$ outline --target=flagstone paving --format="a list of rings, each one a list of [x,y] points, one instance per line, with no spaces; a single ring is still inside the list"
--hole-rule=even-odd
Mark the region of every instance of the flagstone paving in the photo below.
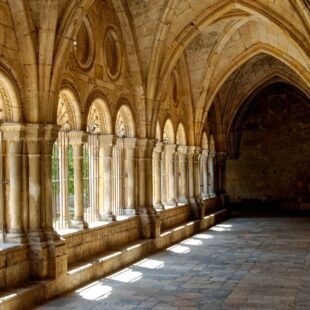
[[[310,310],[310,218],[302,217],[242,217],[230,219],[216,226],[209,230],[194,236],[165,250],[140,261],[117,273],[94,282],[72,293],[60,297],[38,308],[44,310],[65,309],[118,309],[205,309],[209,310],[222,309],[277,309],[282,310],[289,309]]]

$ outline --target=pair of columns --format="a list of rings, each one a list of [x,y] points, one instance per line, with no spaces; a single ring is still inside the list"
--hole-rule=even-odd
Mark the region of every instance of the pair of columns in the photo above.
[[[98,192],[99,216],[99,220],[116,220],[112,207],[114,202],[114,213],[117,208],[122,208],[125,214],[129,215],[136,214],[135,197],[135,147],[136,139],[132,138],[118,139],[111,135],[98,135],[99,154],[99,188]],[[83,229],[89,227],[84,218],[83,181],[83,147],[87,140],[87,134],[81,131],[72,131],[68,133],[69,141],[73,149],[74,173],[74,218],[71,222],[71,226]],[[126,172],[126,184],[124,182],[123,173]],[[126,194],[125,196],[123,190],[126,185]],[[122,171],[124,167],[125,171]]]
[[[153,153],[153,171],[154,193],[154,205],[156,209],[164,209],[163,203],[169,206],[175,206],[179,203],[187,203],[191,198],[194,199],[196,194],[193,180],[190,176],[194,176],[194,156],[187,156],[191,150],[188,146],[165,145],[161,143],[157,143]]]
[[[53,226],[52,215],[51,155],[53,142],[55,135],[55,128],[52,126],[43,126],[32,124],[27,124],[3,123],[1,126],[1,131],[7,146],[7,153],[8,163],[5,169],[9,170],[7,175],[9,182],[8,199],[6,207],[6,227],[7,233],[5,237],[6,242],[14,242],[21,243],[26,242],[27,236],[30,241],[39,242],[45,239],[50,240],[56,240],[60,237],[55,233]],[[28,206],[28,212],[25,211]]]
[[[110,183],[113,183],[113,194],[110,201],[110,204],[113,204],[114,213],[123,213],[126,215],[136,215],[136,196],[135,192],[136,176],[135,170],[136,166],[136,138],[117,138],[113,148],[113,155],[112,167],[113,175],[112,179]]]
[[[164,145],[161,143],[157,143],[153,153],[153,169],[154,191],[154,206],[158,209],[163,209],[163,201],[167,205],[173,206],[179,203],[186,203],[195,204],[201,200],[201,198],[214,197],[214,164],[215,152],[201,151],[201,147],[193,147],[170,145]]]

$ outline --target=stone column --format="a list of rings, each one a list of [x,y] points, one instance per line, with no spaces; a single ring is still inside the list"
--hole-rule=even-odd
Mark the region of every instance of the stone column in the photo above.
[[[53,225],[52,187],[52,168],[51,170],[53,144],[57,139],[60,126],[56,125],[46,124],[43,129],[41,144],[41,212],[42,226],[47,242],[47,247],[44,245],[42,249],[32,246],[33,260],[32,258],[33,266],[32,274],[36,274],[35,278],[41,279],[45,277],[56,278],[56,282],[63,284],[67,276],[67,259],[66,244],[55,231]]]
[[[187,148],[186,146],[179,146],[178,149],[178,165],[179,169],[178,186],[178,203],[188,203],[187,194],[187,162],[186,158]]]
[[[218,193],[219,194],[226,193],[226,166],[227,152],[217,152],[216,155],[216,161],[218,169],[217,173]]]
[[[135,151],[136,139],[134,138],[125,138],[124,140],[125,162],[126,169],[127,183],[127,197],[125,196],[124,214],[127,215],[133,215],[137,214],[136,210],[135,197]]]
[[[43,240],[43,236],[41,224],[42,217],[41,214],[41,204],[40,197],[41,191],[40,172],[41,150],[40,141],[42,137],[42,129],[40,125],[36,124],[27,124],[25,128],[25,136],[27,145],[28,163],[28,173],[29,177],[28,184],[28,195],[29,217],[29,229],[28,238],[32,241],[38,242]]]
[[[188,147],[187,159],[188,165],[188,194],[189,202],[191,205],[195,205],[196,203],[194,189],[194,170],[193,166],[194,156],[194,147],[190,146],[191,147]]]
[[[162,157],[162,142],[157,142],[153,152],[153,200],[153,204],[155,208],[160,210],[164,209],[164,207],[162,203],[162,182],[161,169],[162,161],[161,163]]]
[[[191,145],[188,149],[187,157],[188,163],[188,193],[189,201],[191,208],[192,217],[195,219],[198,219],[200,214],[200,206],[196,199],[195,194],[196,196],[195,183],[195,179],[196,175],[195,170],[195,155],[196,157],[195,151],[196,147]]]
[[[197,202],[201,202],[201,190],[202,192],[200,181],[200,165],[199,165],[201,157],[201,148],[199,147],[195,147],[194,158],[193,164],[194,170],[194,186],[195,198]]]
[[[176,206],[177,204],[176,200],[175,185],[175,180],[174,159],[175,155],[176,145],[172,144],[168,144],[170,145],[165,145],[165,157],[166,161],[167,185],[167,205],[170,206]]]
[[[72,146],[73,150],[74,172],[74,218],[71,222],[72,226],[77,228],[82,229],[88,228],[88,224],[84,221],[84,213],[83,180],[83,146],[86,141],[86,137],[87,137],[85,133],[81,131],[72,131],[68,133],[69,138],[69,142]]]
[[[8,228],[8,232],[5,238],[6,242],[21,243],[26,242],[25,234],[22,226],[21,191],[21,183],[22,177],[21,164],[21,158],[22,140],[24,136],[24,127],[22,124],[4,123],[1,127],[3,134],[3,139],[7,142],[8,148],[8,156],[9,178],[9,194],[8,205],[9,221],[7,226]]]
[[[136,189],[138,208],[138,213],[140,217],[141,229],[141,238],[155,238],[160,235],[160,221],[159,216],[153,206],[153,189],[152,166],[152,155],[154,150],[155,140],[151,139],[142,139],[137,140],[136,148],[137,164],[136,168],[137,170],[137,185]]]
[[[59,235],[55,231],[53,225],[53,217],[52,194],[52,168],[51,170],[52,156],[53,144],[57,139],[60,128],[58,125],[53,125],[49,124],[44,126],[43,131],[43,137],[41,141],[41,200],[42,212],[41,216],[42,220],[42,226],[47,239],[55,241],[60,239]]]
[[[214,181],[214,176],[215,178],[214,171],[214,165],[215,151],[211,151],[209,152],[208,161],[208,169],[209,175],[208,173],[209,187],[209,196],[212,198],[216,196],[215,194]]]
[[[111,135],[98,135],[99,145],[99,212],[101,220],[105,220],[116,221],[116,216],[112,212],[112,155],[113,147],[116,141],[115,137]]]
[[[202,196],[203,198],[207,198],[209,197],[208,192],[208,152],[209,154],[208,150],[203,150],[202,155],[202,182],[203,180]]]

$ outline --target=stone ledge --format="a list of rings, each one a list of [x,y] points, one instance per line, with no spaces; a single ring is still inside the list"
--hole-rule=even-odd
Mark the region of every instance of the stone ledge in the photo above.
[[[228,210],[224,209],[206,216],[201,220],[191,221],[162,233],[158,239],[139,240],[126,246],[120,246],[89,261],[72,266],[65,278],[54,280],[48,280],[30,284],[20,288],[3,292],[0,296],[0,310],[11,310],[28,309],[33,306],[44,303],[49,299],[66,292],[77,288],[93,280],[103,277],[124,267],[146,256],[166,248],[192,235],[208,228],[222,221],[228,217]]]

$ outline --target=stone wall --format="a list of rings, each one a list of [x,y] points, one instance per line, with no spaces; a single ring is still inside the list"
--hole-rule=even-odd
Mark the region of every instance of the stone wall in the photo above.
[[[290,209],[296,207],[296,203],[310,201],[310,121],[310,106],[306,99],[291,90],[280,84],[258,94],[251,104],[241,126],[239,156],[236,160],[227,160],[227,190],[233,203],[248,200],[254,200],[270,202],[278,201],[291,202]],[[301,206],[306,207],[305,203]]]
[[[181,206],[165,210],[159,212],[160,216],[161,226],[161,232],[163,232],[168,229],[184,223],[189,220],[190,216],[190,207],[188,204]]]
[[[66,240],[68,261],[68,266],[112,249],[121,245],[129,243],[139,239],[139,217],[134,217],[129,219],[118,222],[112,222],[105,226],[101,226],[97,228],[92,228],[87,230],[83,230],[70,234],[65,235],[62,237]]]
[[[30,273],[29,263],[28,256],[28,251],[29,249],[27,245],[21,246],[12,246],[5,248],[0,248],[0,290],[4,288],[12,287],[23,284],[29,277]]]

